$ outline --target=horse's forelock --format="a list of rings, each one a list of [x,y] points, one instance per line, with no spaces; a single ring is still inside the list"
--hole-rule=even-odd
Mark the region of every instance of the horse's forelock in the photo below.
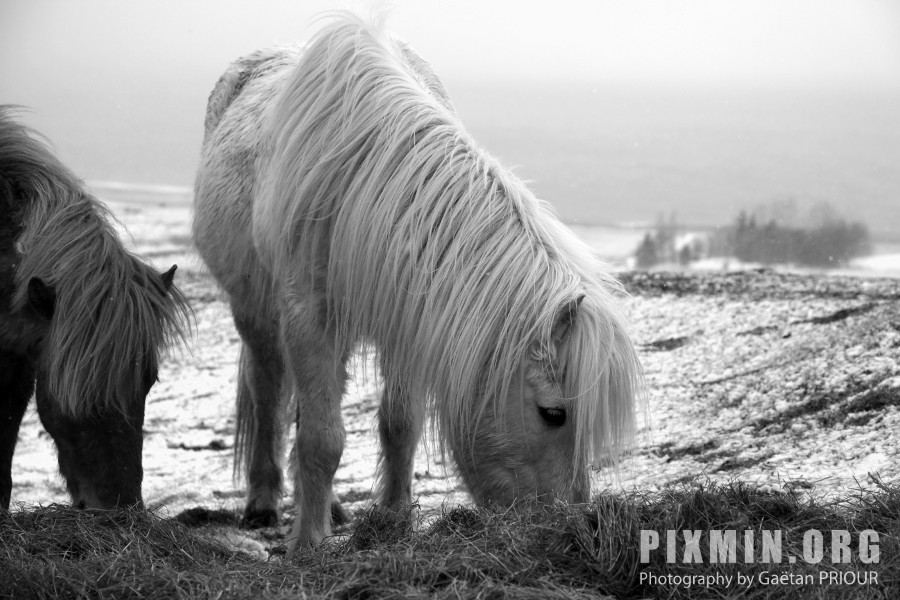
[[[563,383],[563,392],[573,409],[576,423],[576,450],[580,464],[599,467],[604,463],[615,464],[622,451],[629,446],[634,437],[636,425],[635,404],[640,395],[642,372],[636,353],[626,330],[624,320],[619,317],[606,295],[588,295],[579,307],[576,319],[565,342],[566,377]]]
[[[617,306],[626,293],[622,286],[595,257],[591,249],[555,219],[542,220],[555,254],[577,274],[583,288],[584,299],[578,306],[575,319],[563,345],[562,353],[566,358],[563,392],[575,412],[577,465],[591,464],[596,467],[615,462],[633,440],[637,423],[636,409],[643,404],[643,371],[628,330],[627,322]]]

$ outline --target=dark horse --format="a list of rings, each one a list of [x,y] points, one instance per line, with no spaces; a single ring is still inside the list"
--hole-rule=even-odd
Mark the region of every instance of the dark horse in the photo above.
[[[59,467],[75,506],[97,508],[142,504],[142,431],[145,397],[157,379],[159,354],[173,338],[182,337],[189,310],[182,294],[173,284],[175,265],[162,275],[122,247],[105,206],[87,192],[82,183],[48,149],[32,131],[13,120],[11,108],[0,106],[0,511],[9,509],[12,488],[11,465],[20,424],[33,391],[41,421],[57,446]]]

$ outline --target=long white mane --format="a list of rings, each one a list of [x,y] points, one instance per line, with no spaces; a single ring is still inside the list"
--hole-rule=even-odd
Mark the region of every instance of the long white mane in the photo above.
[[[580,465],[616,451],[634,432],[634,407],[640,373],[637,357],[613,302],[621,290],[584,245],[515,177],[478,146],[463,129],[441,85],[426,63],[377,25],[371,25],[352,15],[343,15],[327,26],[303,51],[296,68],[282,79],[282,86],[264,119],[254,214],[254,239],[261,257],[280,281],[303,278],[324,291],[341,341],[349,346],[359,339],[373,340],[381,352],[386,383],[432,399],[441,441],[472,439],[472,428],[492,401],[505,396],[535,339],[549,345],[552,325],[563,307],[584,294],[575,323],[562,354],[565,371],[562,387],[577,424],[576,445]]]

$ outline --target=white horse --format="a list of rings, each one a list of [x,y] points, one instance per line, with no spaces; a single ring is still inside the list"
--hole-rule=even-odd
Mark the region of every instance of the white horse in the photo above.
[[[344,516],[331,488],[345,439],[340,409],[348,357],[359,340],[377,347],[384,386],[378,418],[381,447],[379,500],[396,509],[410,505],[414,452],[428,414],[434,415],[438,437],[476,501],[507,504],[524,494],[580,502],[590,499],[589,463],[615,455],[633,433],[640,368],[633,346],[614,307],[619,287],[582,243],[517,179],[478,147],[463,129],[443,87],[426,62],[380,27],[342,14],[303,49],[281,48],[258,52],[232,63],[210,96],[201,164],[196,182],[194,240],[207,265],[228,294],[242,344],[238,391],[237,455],[249,474],[248,523],[275,523],[283,483],[280,464],[283,406],[293,406],[296,425],[294,490],[299,512],[290,537],[293,544],[314,545],[330,534],[330,515]]]

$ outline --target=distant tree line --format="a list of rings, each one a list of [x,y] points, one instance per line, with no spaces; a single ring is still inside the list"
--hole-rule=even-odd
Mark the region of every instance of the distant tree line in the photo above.
[[[847,221],[839,217],[830,205],[822,204],[814,206],[807,226],[779,223],[777,217],[769,217],[761,226],[756,215],[741,211],[733,225],[718,229],[703,245],[695,240],[691,243],[676,245],[678,228],[673,218],[660,220],[655,231],[647,233],[635,251],[636,268],[647,268],[664,263],[685,265],[706,255],[732,257],[740,261],[765,264],[794,264],[818,267],[836,267],[846,265],[850,260],[868,254],[871,250],[869,230],[863,223]]]
[[[636,266],[640,269],[648,268],[661,263],[672,263],[675,253],[675,237],[677,233],[677,226],[676,219],[673,213],[668,220],[664,216],[659,217],[654,231],[647,232],[635,252]]]
[[[833,267],[846,265],[851,259],[868,254],[871,247],[869,231],[864,224],[857,222],[848,222],[843,219],[830,219],[811,228],[784,226],[772,219],[760,226],[754,217],[742,211],[733,226],[720,233],[711,243],[711,250],[725,256],[733,256],[740,261],[767,264],[779,264],[788,263],[818,267]]]
[[[635,252],[636,264],[637,268],[648,268],[658,264],[670,264],[677,263],[685,266],[703,257],[705,253],[704,249],[705,245],[695,238],[687,238],[680,236],[681,228],[678,224],[676,215],[672,213],[666,217],[662,215],[659,217],[654,231],[646,233]]]

